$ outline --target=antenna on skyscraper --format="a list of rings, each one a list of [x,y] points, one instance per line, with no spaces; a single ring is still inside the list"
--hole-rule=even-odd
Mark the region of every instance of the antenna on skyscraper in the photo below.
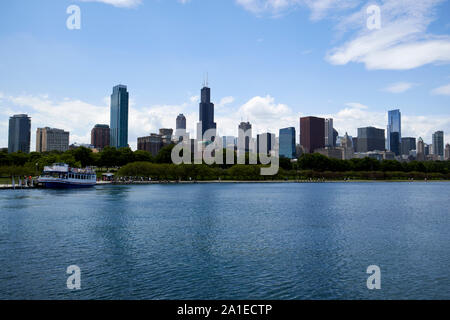
[[[206,87],[208,87],[208,71],[206,74]]]

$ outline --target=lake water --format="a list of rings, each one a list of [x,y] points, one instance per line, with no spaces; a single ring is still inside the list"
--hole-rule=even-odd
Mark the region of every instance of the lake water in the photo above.
[[[450,299],[450,182],[377,183],[237,184],[225,183],[219,184],[100,186],[87,190],[16,190],[0,191],[0,299],[316,299]],[[81,290],[68,290],[66,269],[71,264],[81,268]],[[367,290],[368,265],[378,265],[381,270],[381,290]]]

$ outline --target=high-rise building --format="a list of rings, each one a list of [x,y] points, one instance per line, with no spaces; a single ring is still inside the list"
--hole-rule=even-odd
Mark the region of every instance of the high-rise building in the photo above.
[[[325,147],[333,147],[336,146],[332,143],[334,142],[333,119],[331,118],[326,118],[325,121],[325,128],[324,135],[325,143]]]
[[[385,137],[384,130],[372,127],[366,127],[362,128],[358,128],[357,151],[358,152],[380,151],[383,151],[385,146]]]
[[[338,135],[339,135],[337,130],[333,128],[333,146],[336,147],[337,145],[337,139]]]
[[[163,146],[163,139],[162,135],[153,133],[149,135],[151,136],[139,137],[137,139],[137,149],[149,152],[154,156],[156,156],[159,152]]]
[[[173,129],[169,128],[163,128],[159,129],[159,135],[161,135],[163,146],[165,146],[171,144],[172,142]]]
[[[444,160],[450,160],[450,144],[446,144],[445,149],[444,156]]]
[[[199,122],[197,125],[197,137],[198,141],[204,141],[203,136],[207,130],[214,129],[214,133],[212,136],[211,141],[214,141],[215,136],[216,124],[214,121],[214,105],[215,104],[211,103],[210,89],[206,84],[201,90],[201,100],[199,104]]]
[[[256,144],[257,142],[257,153],[259,154],[261,153],[265,153],[269,154],[272,150],[274,146],[275,142],[275,134],[267,133],[257,134],[257,139]]]
[[[183,114],[179,114],[176,119],[176,126],[175,137],[177,141],[181,141],[183,136],[186,134],[186,119],[184,115]]]
[[[46,128],[38,128],[36,134],[36,152],[60,151],[63,152],[67,151],[69,148],[69,137],[70,133],[61,129],[45,127]]]
[[[444,135],[443,131],[436,131],[432,136],[432,151],[433,155],[438,155],[436,156],[443,157],[444,155]]]
[[[279,130],[279,156],[281,157],[285,157],[291,159],[295,158],[296,156],[295,129],[294,127],[287,127],[289,128],[284,128]]]
[[[397,109],[388,111],[388,121],[386,137],[386,149],[393,152],[397,155],[399,155],[401,150],[401,113],[399,109]]]
[[[250,141],[252,137],[252,125],[248,122],[241,122],[238,127],[238,151],[241,143],[244,144],[240,147],[246,151],[244,152],[249,152],[250,148]]]
[[[419,161],[424,161],[425,159],[426,154],[425,153],[425,145],[422,138],[420,136],[417,142],[416,155],[416,159]]]
[[[344,138],[343,136],[340,143],[342,150],[343,148],[342,155],[342,159],[345,160],[352,159],[354,156],[354,151],[352,138],[349,135],[348,137],[347,131],[344,136]]]
[[[300,143],[305,153],[313,153],[315,149],[319,149],[324,147],[325,141],[324,133],[325,131],[325,121],[323,118],[313,117],[301,117],[300,120]]]
[[[28,153],[30,152],[31,126],[31,119],[28,115],[24,114],[18,114],[10,117],[9,122],[8,148],[9,153],[21,151],[21,152]]]
[[[113,92],[111,96],[110,126],[110,146],[117,148],[128,147],[128,121],[129,99],[129,94],[125,85],[118,85],[113,88]]]
[[[96,124],[92,130],[91,131],[91,145],[95,148],[100,150],[110,145],[110,130],[109,125],[103,124]]]
[[[409,155],[411,150],[416,150],[416,139],[413,137],[402,137],[401,142],[401,154],[404,155]]]

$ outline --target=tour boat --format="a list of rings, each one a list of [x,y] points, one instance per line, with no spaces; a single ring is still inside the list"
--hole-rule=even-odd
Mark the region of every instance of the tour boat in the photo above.
[[[93,169],[88,167],[84,169],[74,168],[69,167],[69,165],[62,163],[56,163],[51,166],[45,166],[42,174],[38,179],[38,183],[42,184],[45,188],[74,188],[91,187],[96,185],[96,174]]]

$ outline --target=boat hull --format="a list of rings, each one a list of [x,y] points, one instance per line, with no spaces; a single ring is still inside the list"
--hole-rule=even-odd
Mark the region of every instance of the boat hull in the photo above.
[[[40,181],[41,184],[42,182],[43,187],[48,188],[64,189],[73,188],[88,188],[93,187],[97,184],[93,183],[83,183],[69,182],[63,181],[65,182],[49,181]]]

